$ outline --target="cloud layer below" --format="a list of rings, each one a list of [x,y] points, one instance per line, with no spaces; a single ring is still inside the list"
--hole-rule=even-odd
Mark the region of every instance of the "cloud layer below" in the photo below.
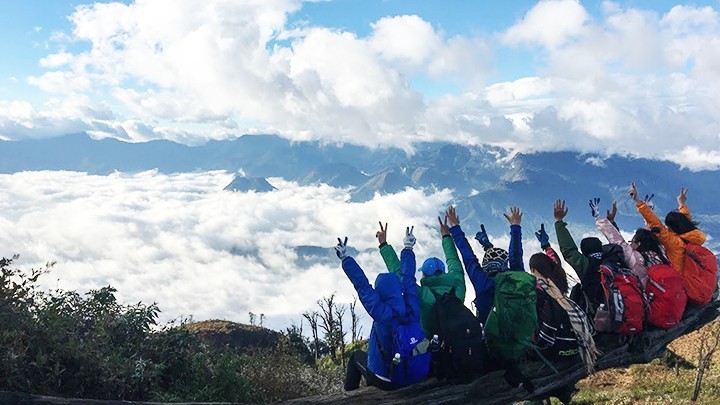
[[[0,224],[4,230],[0,240],[0,255],[7,257],[19,252],[18,268],[41,267],[48,261],[58,261],[51,273],[42,279],[44,287],[84,291],[110,284],[118,289],[119,298],[124,302],[158,302],[164,320],[190,315],[197,320],[219,318],[247,322],[249,311],[266,314],[269,326],[281,329],[300,319],[302,311],[314,309],[317,300],[336,292],[339,302],[351,303],[354,292],[331,248],[339,236],[349,236],[350,245],[360,251],[357,259],[366,269],[371,281],[384,267],[377,250],[375,235],[378,219],[390,219],[389,241],[399,246],[405,226],[414,224],[419,242],[416,250],[419,256],[441,254],[435,216],[452,197],[447,191],[426,195],[416,190],[380,197],[365,203],[349,203],[346,191],[325,186],[301,187],[276,178],[270,180],[279,190],[268,193],[245,193],[220,191],[234,176],[222,171],[168,176],[151,171],[132,175],[117,173],[107,176],[93,176],[82,173],[45,171],[0,175]],[[318,246],[327,249],[304,259],[302,246]],[[338,218],[358,218],[352,221]]]
[[[454,198],[450,191],[443,190],[428,194],[416,189],[380,196],[363,203],[350,202],[347,191],[323,185],[303,186],[274,177],[269,180],[278,190],[266,193],[220,191],[234,176],[224,171],[167,175],[152,171],[133,174],[115,173],[104,177],[75,172],[44,171],[0,175],[0,256],[22,255],[15,264],[23,269],[43,267],[46,262],[57,261],[50,274],[41,277],[42,288],[84,291],[108,285],[114,286],[122,303],[158,302],[162,321],[191,316],[194,320],[223,319],[248,323],[248,312],[267,316],[265,326],[279,330],[301,321],[301,313],[318,309],[315,302],[336,292],[337,303],[352,303],[355,292],[332,249],[338,237],[349,236],[349,245],[358,251],[356,257],[371,282],[386,269],[378,252],[375,234],[380,220],[389,222],[388,241],[399,250],[406,226],[413,225],[418,241],[415,250],[419,264],[430,255],[444,259],[436,218]],[[525,229],[525,261],[541,248],[530,230]],[[495,246],[509,246],[508,228],[489,230]],[[591,224],[573,224],[576,239],[598,233]],[[479,256],[483,252],[472,236],[476,229],[464,229]],[[474,298],[474,291],[466,277],[468,308]],[[369,332],[370,318],[361,309],[365,333]],[[571,266],[564,265],[567,273],[574,276]],[[540,222],[526,216],[526,223]],[[552,226],[547,230],[555,240]]]

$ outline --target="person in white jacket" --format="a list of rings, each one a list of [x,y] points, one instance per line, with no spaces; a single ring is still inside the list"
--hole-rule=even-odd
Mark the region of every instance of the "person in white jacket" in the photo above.
[[[660,241],[653,231],[643,228],[638,228],[633,237],[629,243],[623,238],[614,220],[617,210],[617,203],[613,200],[612,209],[607,211],[607,217],[601,217],[599,206],[600,198],[595,198],[590,201],[590,205],[592,214],[595,218],[596,226],[605,236],[610,243],[616,244],[621,246],[623,250],[626,263],[633,272],[639,278],[644,288],[648,280],[648,268],[655,264],[670,264],[662,249]]]

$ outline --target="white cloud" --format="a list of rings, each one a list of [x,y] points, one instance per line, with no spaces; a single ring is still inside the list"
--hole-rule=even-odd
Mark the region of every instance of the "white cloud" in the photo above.
[[[549,80],[535,77],[525,77],[512,82],[506,82],[494,84],[488,87],[486,97],[489,102],[494,105],[502,105],[508,102],[515,102],[523,100],[531,100],[546,97],[552,88]],[[551,101],[547,99],[546,103]]]
[[[351,302],[354,292],[331,249],[338,236],[349,236],[349,245],[361,251],[357,258],[371,280],[384,269],[375,238],[378,220],[389,220],[389,241],[399,247],[405,226],[414,224],[418,243],[415,249],[419,257],[442,255],[435,216],[452,197],[447,190],[428,195],[416,189],[377,198],[365,203],[350,203],[345,190],[324,186],[303,187],[275,178],[269,180],[279,190],[268,193],[221,192],[233,174],[218,172],[166,175],[152,171],[135,174],[116,173],[106,176],[93,176],[82,173],[45,171],[0,175],[0,222],[5,230],[0,237],[0,254],[7,257],[19,252],[21,268],[36,267],[53,260],[58,261],[52,273],[42,279],[45,287],[84,291],[110,284],[118,289],[118,297],[124,302],[158,302],[164,320],[191,315],[196,319],[223,318],[246,322],[248,311],[266,314],[269,326],[280,329],[290,325],[290,319],[299,320],[302,311],[314,308],[315,301],[336,291],[339,302]],[[300,260],[295,249],[300,246],[318,246],[327,248],[326,252],[306,263]]]
[[[40,66],[48,68],[55,68],[60,67],[69,63],[73,59],[72,55],[64,51],[54,54],[49,55],[45,58],[41,58],[40,62]]]
[[[678,163],[682,167],[692,170],[698,170],[709,169],[716,170],[720,169],[720,152],[714,150],[706,151],[697,147],[689,146],[683,149],[679,152],[668,156],[669,159]],[[716,135],[717,142],[720,142],[720,134]]]
[[[404,15],[393,17],[386,17],[371,25],[374,31],[370,39],[371,46],[383,57],[391,61],[397,61],[412,67],[422,67],[442,46],[442,40],[429,23],[416,15]]]
[[[505,32],[503,40],[509,43],[522,43],[537,44],[552,49],[559,47],[582,32],[585,23],[590,17],[578,0],[542,0],[526,14],[522,20]]]
[[[303,10],[301,0],[239,2],[190,0],[177,4],[169,0],[84,4],[71,15],[73,47],[61,33],[52,33],[59,49],[39,61],[48,71],[27,81],[53,96],[52,102],[23,108],[24,114],[10,108],[0,108],[0,136],[15,139],[82,131],[136,141],[162,137],[193,144],[248,133],[276,133],[295,140],[315,139],[412,150],[412,142],[437,140],[497,145],[518,151],[571,150],[671,159],[687,147],[696,146],[714,153],[720,152],[717,140],[720,103],[720,16],[714,7],[677,6],[664,13],[603,1],[600,15],[592,18],[580,2],[573,0],[542,0],[504,31],[477,36],[458,34],[448,38],[434,21],[409,14],[383,17],[370,25],[369,35],[314,25],[309,21],[288,24],[288,17]],[[491,82],[498,73],[509,76],[507,57],[527,64],[519,76]],[[68,102],[85,108],[55,108]],[[9,99],[0,105],[23,105]]]

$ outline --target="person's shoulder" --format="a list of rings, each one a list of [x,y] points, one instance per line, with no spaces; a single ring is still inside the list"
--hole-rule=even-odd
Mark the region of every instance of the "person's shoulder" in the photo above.
[[[679,235],[684,241],[695,244],[700,245],[704,244],[707,238],[705,233],[699,229],[693,229],[693,230],[683,234]]]

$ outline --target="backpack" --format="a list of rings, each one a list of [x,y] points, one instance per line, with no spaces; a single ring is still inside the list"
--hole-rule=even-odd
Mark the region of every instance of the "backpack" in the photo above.
[[[683,277],[671,266],[667,264],[655,264],[648,267],[648,280],[646,286],[646,295],[648,302],[648,310],[647,319],[648,323],[659,328],[666,329],[672,328],[678,324],[682,318],[686,306],[687,298],[685,290]]]
[[[495,284],[494,305],[488,317],[484,330],[489,351],[504,360],[519,359],[530,344],[537,328],[536,289],[536,278],[530,274],[523,271],[508,271],[497,274],[494,280]]]
[[[571,289],[569,294],[569,298],[580,306],[580,307],[591,319],[594,314],[595,309],[591,303],[590,299],[587,294],[582,287],[583,287],[582,283],[578,281]]]
[[[703,306],[709,303],[716,287],[718,264],[717,259],[713,253],[703,246],[692,243],[686,242],[685,248],[684,271],[683,276],[688,299],[692,303],[698,305]]]
[[[595,259],[590,258],[589,266],[591,266],[585,274],[585,277],[580,279],[580,281],[573,286],[568,297],[579,306],[586,314],[590,323],[592,323],[596,312],[600,304],[605,302],[605,295],[601,284],[601,280],[599,272],[600,261]]]
[[[550,296],[538,285],[537,289],[538,299],[540,306],[538,313],[538,322],[539,326],[534,343],[542,350],[536,351],[538,356],[542,356],[551,362],[555,362],[561,359],[565,359],[579,354],[578,344],[576,335],[572,327],[568,312],[554,299]]]
[[[461,300],[457,297],[454,288],[449,292],[440,295],[432,292],[436,299],[434,306],[434,326],[432,333],[438,336],[438,341],[434,343],[437,351],[434,353],[437,365],[436,376],[450,378],[470,379],[484,370],[486,354],[485,341],[481,323],[471,310],[467,308]]]
[[[406,321],[402,320],[394,322],[392,334],[392,344],[390,349],[390,353],[385,353],[382,347],[380,347],[381,352],[385,358],[391,357],[391,363],[389,364],[390,376],[391,381],[399,385],[408,385],[416,383],[425,378],[429,373],[431,361],[431,352],[428,351],[429,342],[426,338],[419,321]]]
[[[603,257],[599,269],[601,281],[606,301],[596,310],[594,324],[596,331],[632,335],[642,331],[645,314],[645,302],[643,290],[638,278],[627,266],[624,261],[622,247],[616,244],[603,245]]]

